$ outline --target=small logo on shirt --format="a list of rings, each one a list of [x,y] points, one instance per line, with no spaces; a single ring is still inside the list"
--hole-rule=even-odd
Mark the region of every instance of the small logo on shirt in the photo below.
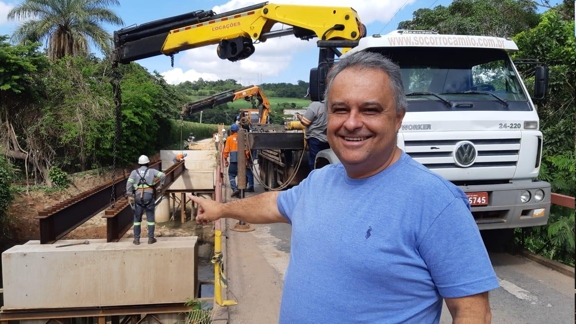
[[[372,229],[370,225],[368,229],[366,232],[365,238],[368,239],[371,235],[371,233]]]

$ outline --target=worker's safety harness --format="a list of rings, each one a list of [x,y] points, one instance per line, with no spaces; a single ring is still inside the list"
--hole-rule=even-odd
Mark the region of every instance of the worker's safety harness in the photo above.
[[[145,178],[149,169],[150,168],[146,168],[146,169],[143,174],[143,175],[138,170],[137,174],[139,175],[140,179],[137,186],[137,191],[140,191],[140,202],[135,203],[145,209],[151,204],[154,204],[155,198],[155,192],[153,187],[154,186],[147,183]],[[147,188],[148,189],[152,190],[152,198],[151,200],[144,203],[143,196],[144,196],[144,192]],[[145,184],[148,187],[144,187]]]

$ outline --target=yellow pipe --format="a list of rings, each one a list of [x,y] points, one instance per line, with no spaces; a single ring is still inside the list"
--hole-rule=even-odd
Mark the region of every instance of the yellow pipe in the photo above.
[[[289,130],[304,130],[305,128],[301,123],[300,121],[290,121],[286,123],[286,128]]]
[[[237,301],[229,300],[222,301],[221,268],[221,230],[215,230],[215,238],[214,255],[214,259],[217,260],[214,264],[214,295],[216,303],[221,306],[230,306],[237,305]]]

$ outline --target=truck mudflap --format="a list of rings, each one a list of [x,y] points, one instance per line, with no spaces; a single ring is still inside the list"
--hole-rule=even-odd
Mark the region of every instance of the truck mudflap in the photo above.
[[[459,186],[468,196],[474,218],[480,230],[524,227],[528,227],[546,225],[549,217],[551,201],[551,187],[549,183],[542,181],[520,181],[504,184]],[[523,203],[522,196],[527,200]]]

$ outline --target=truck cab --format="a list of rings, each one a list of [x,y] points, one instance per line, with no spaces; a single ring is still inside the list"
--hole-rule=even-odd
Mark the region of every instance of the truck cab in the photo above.
[[[550,184],[537,180],[540,167],[543,140],[536,108],[509,54],[518,48],[512,40],[494,37],[474,36],[442,35],[425,31],[396,31],[386,35],[376,35],[362,39],[358,46],[347,53],[365,50],[381,53],[400,66],[408,107],[396,144],[414,159],[458,186],[468,195],[473,215],[480,229],[500,229],[546,225],[550,208]],[[337,158],[330,149],[317,154],[316,167],[338,162]],[[545,91],[546,77],[543,69],[538,69],[542,83],[537,83],[534,94],[542,96]]]

